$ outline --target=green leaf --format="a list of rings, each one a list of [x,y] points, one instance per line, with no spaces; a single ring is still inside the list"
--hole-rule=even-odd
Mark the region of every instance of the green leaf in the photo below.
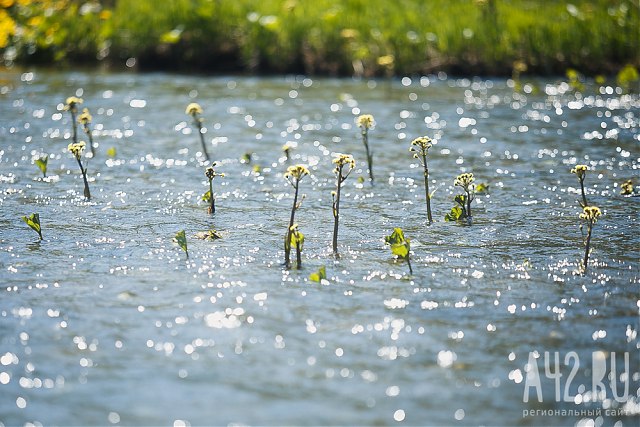
[[[325,266],[321,266],[318,271],[310,274],[309,276],[309,280],[315,282],[321,282],[322,280],[326,280],[327,276],[326,275],[326,268]]]
[[[489,184],[484,183],[480,183],[476,185],[475,190],[476,193],[484,193],[489,191]]]
[[[110,147],[106,152],[107,156],[111,158],[115,158],[117,153],[116,152],[116,148],[114,147]]]
[[[185,232],[183,229],[176,234],[175,238],[178,244],[181,248],[186,254],[187,258],[189,257]]]
[[[291,234],[291,247],[296,248],[300,247],[299,248],[301,252],[303,247],[304,241],[305,239],[304,234],[299,231],[295,230],[293,230]]]
[[[445,221],[456,221],[461,218],[463,214],[463,210],[460,206],[456,206],[451,209],[451,212],[445,215]]]
[[[43,239],[41,231],[41,226],[40,222],[39,215],[38,213],[34,213],[28,217],[23,215],[22,219],[28,226],[36,232],[37,232],[41,240]]]
[[[402,258],[407,259],[409,255],[410,247],[410,241],[407,239],[405,239],[403,232],[401,228],[395,228],[392,234],[385,237],[385,242],[390,245],[391,250],[392,254]]]
[[[211,200],[211,192],[208,190],[202,197],[202,201],[206,202],[210,202]]]
[[[48,160],[48,155],[46,155],[36,160],[35,159],[35,163],[43,174],[44,177],[46,177],[47,168]]]

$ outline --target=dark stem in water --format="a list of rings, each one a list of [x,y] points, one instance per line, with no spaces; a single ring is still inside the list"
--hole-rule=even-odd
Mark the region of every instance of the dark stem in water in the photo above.
[[[587,236],[585,244],[585,252],[583,264],[583,274],[585,274],[587,270],[588,261],[590,252],[590,243],[592,231],[593,223],[591,220],[588,224]]]
[[[428,220],[429,224],[433,223],[431,208],[430,202],[429,181],[429,174],[426,156],[426,153],[422,153],[422,157],[424,168],[424,177],[426,198],[427,212]]]
[[[295,213],[297,208],[297,204],[299,185],[299,180],[295,179],[294,190],[295,188],[293,204],[291,212],[289,226],[286,235],[284,248],[285,250],[285,259],[284,263],[286,268],[290,268],[291,237],[292,233],[292,228],[294,224],[295,217]]]
[[[368,166],[368,170],[370,179],[372,184],[374,183],[374,177],[372,167],[373,158],[373,154],[370,151],[368,141],[368,131],[366,128],[362,130],[363,142],[365,147]]]
[[[340,200],[341,190],[341,185],[344,180],[342,173],[343,166],[341,164],[338,168],[337,185],[335,197],[333,204],[334,225],[333,236],[333,250],[334,256],[338,256],[338,237]]]
[[[92,199],[91,198],[87,176],[86,175],[87,171],[83,166],[81,162],[80,158],[76,157],[76,159],[79,165],[80,169],[82,173],[84,184],[84,197],[88,200]]]
[[[209,156],[206,147],[206,145],[203,132],[202,131],[202,125],[201,121],[197,118],[195,112],[193,115],[194,121],[196,124],[198,129],[198,133],[199,133],[202,146],[203,153],[205,157],[206,160],[209,160]]]
[[[582,198],[582,207],[588,206],[588,205],[585,192],[584,183],[584,177],[583,175],[580,179],[581,192]]]
[[[77,143],[78,142],[77,137],[77,129],[76,118],[74,108],[70,108],[69,110],[71,115],[72,120],[73,138],[73,143]]]
[[[301,257],[301,245],[298,243],[296,246],[296,253],[297,269],[301,269],[302,262]]]
[[[84,125],[84,130],[87,135],[89,141],[89,145],[91,150],[92,156],[92,158],[95,157],[95,150],[93,144],[93,140],[91,131],[87,124]]]
[[[410,261],[410,256],[408,253],[406,259],[410,272],[410,276],[411,275],[413,274],[412,269],[412,267]]]
[[[209,180],[209,184],[210,190],[209,189],[210,199],[210,205],[209,210],[208,208],[210,214],[214,214],[215,212],[215,199],[213,194],[212,185],[212,179]]]

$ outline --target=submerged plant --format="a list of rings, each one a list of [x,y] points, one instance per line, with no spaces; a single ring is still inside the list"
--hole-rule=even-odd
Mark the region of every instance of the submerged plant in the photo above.
[[[65,103],[64,110],[69,111],[71,115],[72,131],[72,139],[73,143],[78,143],[77,135],[77,131],[76,116],[78,109],[78,105],[83,103],[83,99],[73,96],[67,98]]]
[[[213,180],[216,176],[223,177],[225,176],[225,174],[216,172],[214,168],[217,164],[215,161],[211,166],[206,168],[205,172],[205,176],[206,176],[209,182],[209,190],[203,195],[202,200],[211,204],[208,209],[208,213],[211,214],[215,213],[215,198],[213,194],[213,190],[212,183]]]
[[[30,217],[24,216],[23,215],[22,220],[33,230],[39,235],[39,240],[43,240],[40,221],[38,213],[34,213],[29,216]]]
[[[194,124],[196,125],[202,146],[203,154],[206,160],[209,160],[209,156],[207,151],[204,137],[203,128],[202,124],[203,120],[200,116],[203,112],[202,107],[197,103],[190,103],[186,108],[185,113],[192,116]]]
[[[373,185],[374,182],[374,177],[372,168],[373,160],[373,153],[370,149],[369,144],[368,132],[375,124],[373,116],[369,114],[365,114],[358,117],[356,122],[361,131],[363,143],[365,147],[367,160],[369,177]]]
[[[42,173],[43,174],[43,178],[47,178],[46,177],[48,162],[48,155],[44,155],[44,156],[39,158],[34,161],[36,165]]]
[[[589,205],[588,204],[586,197],[584,185],[584,181],[586,176],[586,172],[588,171],[588,166],[584,165],[577,165],[571,169],[571,173],[576,174],[578,178],[580,183],[582,200],[580,204],[583,208]]]
[[[423,136],[413,140],[411,143],[410,151],[413,152],[413,157],[419,160],[423,167],[426,203],[428,224],[433,222],[430,202],[433,194],[429,190],[429,171],[427,162],[428,150],[433,146],[432,141],[428,136]]]
[[[177,232],[175,236],[176,241],[180,247],[185,253],[187,258],[189,258],[189,256],[187,244],[186,235],[184,230],[180,230],[182,231]]]
[[[293,147],[291,144],[287,143],[282,146],[282,150],[285,156],[285,159],[287,162],[290,161],[291,153],[291,149],[292,151]]]
[[[290,268],[290,255],[292,244],[292,236],[295,218],[295,214],[301,205],[302,201],[298,202],[299,192],[299,186],[300,182],[305,176],[309,175],[308,169],[302,165],[295,165],[288,168],[284,176],[294,189],[294,197],[291,211],[289,224],[288,226],[284,244],[285,258],[284,264],[286,268]]]
[[[587,235],[585,241],[585,252],[582,269],[583,273],[586,273],[590,251],[590,246],[593,226],[601,215],[601,211],[598,207],[594,206],[583,206],[583,212],[579,214],[580,219],[584,220],[587,225]]]
[[[454,201],[457,203],[445,217],[445,221],[456,221],[466,219],[470,226],[472,222],[471,202],[475,199],[475,193],[476,193],[473,173],[464,173],[457,176],[453,184],[462,188],[465,194],[460,194],[455,196]]]
[[[333,202],[334,230],[333,228],[333,251],[334,255],[338,255],[338,233],[340,209],[341,186],[355,167],[355,161],[351,155],[341,154],[337,154],[333,162],[336,165],[334,171],[336,175],[336,190],[332,192]]]
[[[82,153],[86,146],[85,141],[81,141],[77,143],[71,143],[68,145],[68,149],[73,155],[76,159],[81,171],[83,177],[84,185],[84,197],[90,200],[91,196],[87,176],[87,169],[83,165],[81,159]]]
[[[296,249],[296,255],[297,269],[300,269],[302,265],[301,253],[302,253],[305,238],[304,234],[299,231],[298,224],[294,224],[290,230],[290,246]]]
[[[89,145],[91,152],[92,157],[96,156],[93,144],[93,139],[91,130],[89,126],[92,120],[92,116],[89,111],[88,108],[84,108],[82,114],[78,118],[78,122],[83,125],[83,129],[89,140]]]
[[[390,245],[391,253],[401,259],[404,259],[407,263],[411,274],[413,274],[411,265],[410,260],[410,239],[405,239],[402,228],[394,228],[394,232],[390,235],[385,237],[385,243]]]
[[[310,274],[309,276],[309,280],[314,282],[318,282],[320,283],[325,280],[326,280],[327,277],[326,272],[326,268],[325,266],[321,266],[317,271]]]

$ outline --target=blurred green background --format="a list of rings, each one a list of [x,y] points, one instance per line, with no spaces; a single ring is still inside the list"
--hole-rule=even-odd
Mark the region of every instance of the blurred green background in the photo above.
[[[253,0],[0,0],[0,53],[5,64],[66,64],[71,66],[104,64],[113,67],[133,66],[145,70],[269,73],[291,73],[376,76],[432,73],[438,71],[469,75],[511,75],[515,72],[545,75],[564,74],[570,67],[588,75],[618,73],[625,65],[640,66],[640,0],[549,1],[541,0]]]

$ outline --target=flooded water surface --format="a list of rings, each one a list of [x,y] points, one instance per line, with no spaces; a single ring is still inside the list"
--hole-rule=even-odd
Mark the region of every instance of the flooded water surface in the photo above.
[[[0,425],[638,425],[640,414],[639,198],[620,194],[622,182],[640,183],[640,99],[613,86],[589,84],[579,92],[560,80],[535,80],[517,92],[512,81],[431,77],[371,81],[286,77],[262,78],[40,71],[5,71],[0,86]],[[91,111],[95,158],[85,156],[92,199],[84,199],[82,174],[67,147],[73,138],[71,116],[63,107],[68,96],[78,96]],[[284,176],[287,166],[300,163],[311,170],[299,186],[305,197],[295,219],[305,237],[301,269],[283,269],[283,244],[294,194]],[[443,221],[460,191],[453,181],[459,173],[472,172],[477,182],[490,186],[473,201],[473,226]],[[332,160],[334,153],[353,154],[357,166],[342,187],[339,258],[332,256],[332,192],[335,188]],[[579,274],[587,228],[579,218],[581,194],[577,176],[569,171],[578,164],[588,165],[585,184],[587,201],[603,210],[590,241],[593,249],[586,274]],[[201,104],[206,148],[223,176],[213,179],[216,213],[210,216],[201,196],[209,189],[198,133],[184,108],[192,101]],[[409,152],[411,140],[424,134],[435,140],[428,159],[434,223],[427,226],[422,168]],[[384,240],[398,226],[411,242],[411,276],[405,261],[395,260]],[[373,114],[376,124],[369,132],[375,184],[368,181],[365,151],[355,119],[361,114]],[[22,221],[21,216],[39,213],[43,241]],[[173,239],[185,229],[189,258]],[[319,284],[308,277],[324,266],[328,277]],[[34,162],[49,155],[46,179]],[[212,228],[222,237],[213,241],[196,238]],[[289,161],[281,147],[291,145]]]

